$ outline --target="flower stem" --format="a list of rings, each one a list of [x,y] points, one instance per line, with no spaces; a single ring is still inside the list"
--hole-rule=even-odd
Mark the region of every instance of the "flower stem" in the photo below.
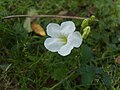
[[[80,20],[87,19],[87,17],[82,17],[72,16],[68,16],[54,15],[10,15],[12,16],[8,16],[1,18],[4,19],[17,18],[29,17],[30,18],[44,18],[42,17],[47,18],[63,18],[76,19]],[[93,20],[96,21],[98,21],[98,19]]]

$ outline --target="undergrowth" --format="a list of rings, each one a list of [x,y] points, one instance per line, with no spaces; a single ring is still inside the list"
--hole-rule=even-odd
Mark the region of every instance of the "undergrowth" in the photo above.
[[[120,86],[120,65],[116,63],[116,59],[120,54],[120,12],[119,7],[120,9],[120,4],[119,0],[86,0],[88,1],[82,0],[0,0],[0,19],[1,17],[0,24],[0,90],[119,90]],[[92,29],[87,39],[83,43],[80,48],[73,49],[70,55],[63,57],[57,54],[58,53],[53,53],[45,49],[44,44],[43,44],[46,37],[39,36],[34,33],[27,33],[23,25],[25,18],[19,18],[3,19],[1,18],[10,15],[18,15],[18,14],[22,15],[26,14],[31,7],[33,7],[37,10],[39,14],[54,15],[59,15],[62,11],[62,14],[72,16],[89,17],[94,14],[98,20],[98,22],[94,21],[91,25]],[[71,20],[76,24],[77,30],[81,30],[81,24],[82,20],[67,19],[53,18],[41,18],[37,21],[46,31],[46,27],[50,22],[60,23],[63,21]]]

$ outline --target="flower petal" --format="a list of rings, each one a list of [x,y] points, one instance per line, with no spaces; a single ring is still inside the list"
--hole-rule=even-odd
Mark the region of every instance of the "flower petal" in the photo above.
[[[47,34],[52,37],[58,37],[60,34],[60,28],[59,24],[53,23],[51,23],[47,25]]]
[[[49,51],[53,52],[57,52],[63,45],[63,43],[57,38],[47,38],[44,43],[44,45]]]
[[[73,48],[74,47],[68,44],[67,44],[63,46],[62,46],[58,52],[60,55],[64,56],[69,55],[71,51]]]
[[[74,23],[71,21],[65,21],[67,22],[63,22],[61,25],[61,29],[62,31],[60,32],[64,34],[67,35],[75,31],[76,28]]]
[[[74,47],[79,47],[82,43],[82,37],[80,33],[81,32],[76,31],[72,33],[68,36],[68,43]]]

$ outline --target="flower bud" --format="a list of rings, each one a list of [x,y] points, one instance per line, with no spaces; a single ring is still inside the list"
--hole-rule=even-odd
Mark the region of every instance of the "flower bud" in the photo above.
[[[90,18],[90,23],[92,23],[94,21],[95,17],[93,14]]]
[[[88,25],[89,21],[89,19],[84,19],[81,25],[82,28],[84,28]]]
[[[86,39],[89,34],[91,30],[90,26],[87,26],[87,27],[83,29],[83,31],[82,38],[85,39]]]

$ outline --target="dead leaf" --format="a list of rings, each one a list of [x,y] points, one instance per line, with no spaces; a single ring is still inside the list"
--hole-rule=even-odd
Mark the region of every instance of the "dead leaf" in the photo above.
[[[116,59],[116,63],[119,64],[120,64],[120,54]]]
[[[57,14],[60,15],[65,15],[69,12],[66,10],[62,11],[61,11]]]
[[[34,22],[32,22],[31,25],[31,27],[35,33],[42,36],[46,36],[46,34],[43,28],[38,24]]]

